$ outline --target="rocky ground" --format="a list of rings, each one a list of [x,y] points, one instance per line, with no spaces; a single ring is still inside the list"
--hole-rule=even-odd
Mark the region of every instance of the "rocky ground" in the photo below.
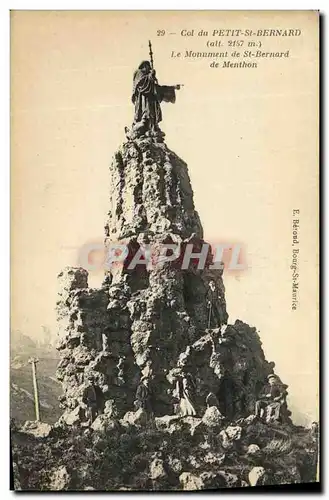
[[[210,407],[201,418],[166,416],[147,422],[145,414],[140,410],[134,415],[130,413],[120,420],[99,416],[90,428],[30,423],[20,428],[12,424],[12,448],[16,489],[30,490],[139,490],[197,490],[314,482],[316,477],[317,437],[309,430],[291,425],[265,424],[251,417],[234,422],[223,420],[216,407]]]

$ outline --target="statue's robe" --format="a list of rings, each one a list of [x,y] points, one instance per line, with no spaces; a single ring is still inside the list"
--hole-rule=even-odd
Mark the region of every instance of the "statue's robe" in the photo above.
[[[162,114],[160,105],[161,101],[174,103],[176,98],[175,90],[175,86],[161,86],[158,84],[156,79],[151,73],[145,74],[141,70],[137,70],[134,75],[133,84],[132,101],[135,107],[134,123],[140,122],[145,115],[149,118],[151,126],[155,126],[162,121]]]

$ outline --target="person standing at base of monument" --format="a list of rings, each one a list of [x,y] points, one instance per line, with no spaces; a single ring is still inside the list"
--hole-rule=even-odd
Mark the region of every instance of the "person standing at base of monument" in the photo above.
[[[92,375],[87,376],[87,384],[83,390],[82,397],[82,407],[85,411],[85,416],[89,425],[91,425],[97,416],[98,412],[97,407],[97,396],[95,387],[93,381]]]
[[[176,390],[177,395],[179,400],[178,408],[178,412],[180,416],[196,416],[196,411],[194,402],[195,396],[195,386],[193,382],[192,377],[187,372],[182,372],[181,376],[177,379]]]
[[[218,300],[219,296],[215,281],[212,278],[209,282],[209,288],[206,296],[208,312],[208,320],[207,325],[208,329],[213,328],[217,328],[222,326],[222,321],[221,312],[218,304]]]
[[[148,418],[153,418],[153,408],[152,393],[150,389],[150,382],[148,376],[143,376],[141,379],[137,389],[136,394],[135,406],[136,410],[142,409],[146,413]]]

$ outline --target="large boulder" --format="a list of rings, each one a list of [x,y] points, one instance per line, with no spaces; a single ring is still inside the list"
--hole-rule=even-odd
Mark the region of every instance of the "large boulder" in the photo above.
[[[181,486],[184,491],[190,491],[201,490],[213,487],[213,488],[217,488],[216,481],[216,474],[211,472],[204,472],[200,474],[194,474],[190,472],[183,472],[179,477],[179,479]]]
[[[213,489],[229,487],[236,487],[240,485],[240,479],[235,475],[224,471],[220,471],[212,472],[205,471],[200,473],[183,472],[179,477],[179,479],[182,489],[186,491],[201,490]]]
[[[223,422],[225,418],[216,406],[212,406],[208,408],[207,408],[202,418],[202,421],[205,426],[212,429],[216,429],[222,427]]]
[[[148,416],[146,412],[142,409],[140,409],[136,411],[135,412],[131,411],[126,412],[122,419],[121,418],[120,422],[123,427],[127,427],[131,426],[140,427],[145,426],[148,422]]]
[[[265,476],[266,472],[264,467],[260,466],[256,466],[252,468],[248,475],[249,482],[250,486],[255,486],[260,484]]]
[[[172,434],[176,432],[179,432],[181,428],[180,421],[180,417],[176,415],[166,415],[162,417],[156,417],[155,420],[155,426],[157,430]]]
[[[183,466],[182,461],[178,458],[171,455],[170,454],[167,458],[167,463],[169,468],[175,475],[177,474],[181,474],[183,469]]]
[[[241,482],[238,476],[227,471],[223,470],[218,472],[217,480],[221,479],[224,483],[224,487],[229,488],[239,487],[241,484]]]
[[[71,476],[67,470],[68,469],[64,466],[59,466],[59,467],[52,470],[50,474],[50,490],[53,491],[59,491],[68,490],[71,482]]]
[[[241,439],[242,431],[242,430],[241,426],[229,426],[224,430],[222,430],[219,434],[219,435],[221,439],[221,443],[224,449],[230,449],[234,447],[235,443]]]
[[[155,418],[155,423],[156,429],[170,434],[179,433],[185,433],[191,436],[194,436],[198,429],[201,423],[201,419],[199,418],[190,416],[182,417],[175,415],[167,415]]]
[[[208,465],[212,465],[215,469],[216,468],[224,463],[226,456],[224,453],[216,453],[209,451],[204,455],[203,459],[204,463]]]
[[[150,464],[149,469],[150,478],[152,482],[152,486],[154,490],[158,490],[165,489],[166,486],[168,481],[168,475],[166,470],[164,461],[162,459],[158,458],[154,458]]]
[[[249,456],[260,456],[261,452],[260,447],[256,444],[250,444],[247,449],[246,454]]]
[[[26,421],[22,428],[21,429],[22,432],[32,435],[37,438],[45,438],[49,436],[52,430],[52,426],[46,423],[45,423],[38,421]]]
[[[164,461],[159,458],[154,458],[150,465],[150,476],[152,480],[157,480],[165,478],[167,475],[164,465]]]
[[[84,417],[82,408],[78,405],[75,409],[68,413],[65,413],[62,418],[64,422],[68,425],[76,425],[80,424]]]
[[[119,426],[118,422],[104,414],[100,414],[95,420],[92,424],[91,427],[94,431],[102,433],[106,433],[117,430]]]

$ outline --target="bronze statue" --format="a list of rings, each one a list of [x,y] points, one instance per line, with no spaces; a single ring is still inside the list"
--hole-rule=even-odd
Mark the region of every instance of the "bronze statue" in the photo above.
[[[151,62],[147,60],[143,61],[135,72],[133,78],[133,82],[132,101],[135,106],[134,122],[133,127],[138,127],[138,123],[143,123],[149,129],[155,131],[159,130],[158,123],[162,121],[162,114],[160,104],[162,101],[174,103],[176,98],[175,91],[180,89],[181,85],[167,86],[159,85],[153,65],[152,49],[150,44],[150,56]]]

